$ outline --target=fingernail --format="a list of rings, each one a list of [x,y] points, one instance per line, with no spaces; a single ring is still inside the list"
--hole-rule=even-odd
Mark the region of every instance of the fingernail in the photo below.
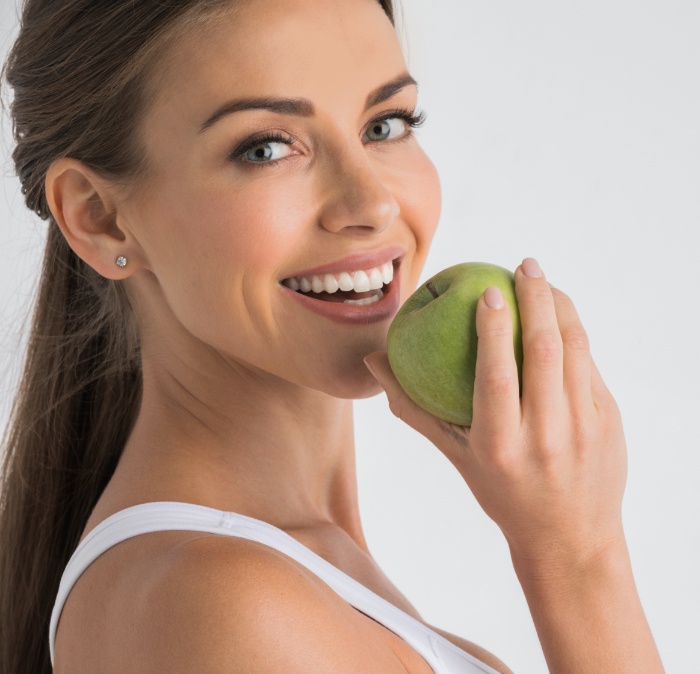
[[[525,258],[522,263],[521,267],[523,272],[525,276],[530,277],[542,277],[543,275],[542,271],[536,259],[532,258]]]
[[[485,290],[484,297],[487,306],[492,309],[499,309],[503,308],[504,304],[503,296],[499,288],[495,286],[490,286]]]

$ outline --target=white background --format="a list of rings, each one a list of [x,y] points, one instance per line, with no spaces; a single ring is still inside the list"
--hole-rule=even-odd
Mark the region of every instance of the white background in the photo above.
[[[549,281],[572,297],[589,335],[597,364],[622,411],[629,453],[629,475],[624,504],[625,524],[639,591],[668,672],[697,671],[697,641],[700,630],[700,439],[700,376],[697,261],[700,248],[700,4],[695,0],[588,0],[584,2],[492,0],[403,0],[403,28],[410,70],[420,83],[420,104],[429,116],[418,137],[441,172],[444,214],[422,280],[455,263],[470,260],[488,261],[513,269],[528,255],[538,258]],[[356,403],[356,435],[362,510],[367,536],[376,559],[429,622],[475,641],[496,653],[519,674],[547,672],[537,637],[499,529],[483,513],[456,472],[429,442],[393,417],[383,395]],[[22,329],[37,276],[44,224],[24,208],[10,159],[9,121],[5,117],[0,202],[0,421],[4,422],[18,370]],[[0,0],[0,44],[4,55],[17,28],[13,0]]]

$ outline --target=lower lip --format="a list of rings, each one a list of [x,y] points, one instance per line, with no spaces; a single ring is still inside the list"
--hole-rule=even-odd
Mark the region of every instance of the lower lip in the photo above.
[[[281,288],[288,293],[302,306],[335,322],[343,324],[365,325],[382,322],[393,318],[399,308],[400,302],[400,285],[397,264],[392,282],[388,286],[383,286],[384,296],[374,304],[363,306],[317,300],[303,293],[293,290],[280,283]]]

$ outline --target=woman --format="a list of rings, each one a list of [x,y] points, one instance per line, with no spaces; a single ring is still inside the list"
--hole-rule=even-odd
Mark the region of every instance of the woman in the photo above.
[[[441,195],[435,170],[410,131],[420,123],[415,82],[408,72],[392,23],[389,0],[194,0],[175,2],[116,0],[29,0],[4,75],[14,90],[15,163],[28,206],[49,222],[49,239],[28,359],[8,436],[0,536],[2,672],[114,672],[509,672],[497,657],[461,638],[430,628],[375,563],[367,549],[357,506],[351,401],[386,391],[393,412],[443,450],[506,536],[551,672],[663,672],[634,586],[619,512],[625,479],[625,444],[617,407],[590,358],[584,330],[568,297],[548,284],[532,257],[514,271],[524,333],[523,395],[519,398],[508,313],[497,290],[488,288],[478,306],[479,352],[473,426],[465,429],[441,422],[415,407],[399,390],[383,352],[389,321],[418,281],[438,219]]]

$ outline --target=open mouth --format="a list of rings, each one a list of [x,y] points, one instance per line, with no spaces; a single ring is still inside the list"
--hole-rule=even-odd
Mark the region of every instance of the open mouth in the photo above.
[[[394,275],[398,270],[402,258],[397,258],[380,266],[369,269],[335,274],[326,274],[309,277],[293,277],[283,280],[282,284],[297,292],[315,300],[332,303],[340,303],[359,306],[367,306],[377,303],[386,295],[390,293]]]

